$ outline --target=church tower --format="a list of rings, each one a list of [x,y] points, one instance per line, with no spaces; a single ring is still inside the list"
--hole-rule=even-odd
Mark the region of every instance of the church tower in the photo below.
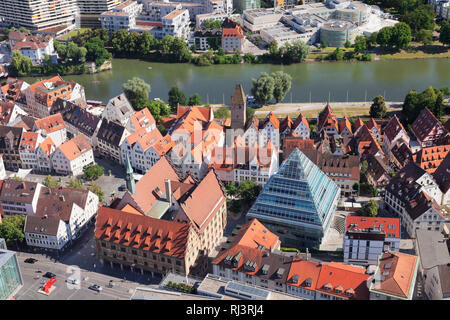
[[[246,120],[246,97],[243,88],[241,84],[236,84],[233,94],[231,98],[231,128],[233,129],[244,128]]]
[[[127,152],[126,159],[126,184],[127,188],[130,193],[134,194],[136,193],[135,182],[133,174],[133,169],[130,162],[128,153]]]

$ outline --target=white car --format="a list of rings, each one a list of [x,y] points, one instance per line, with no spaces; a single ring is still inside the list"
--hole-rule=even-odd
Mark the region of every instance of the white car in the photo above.
[[[69,284],[79,285],[80,283],[79,279],[72,278],[68,277],[70,278],[66,279],[66,282],[71,283]]]

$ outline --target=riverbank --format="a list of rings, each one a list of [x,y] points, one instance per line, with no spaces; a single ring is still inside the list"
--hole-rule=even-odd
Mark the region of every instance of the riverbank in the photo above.
[[[316,117],[319,112],[323,110],[323,109],[327,102],[316,102],[312,103],[280,103],[272,105],[267,105],[260,108],[256,109],[255,114],[256,118],[264,118],[269,112],[273,112],[279,118],[288,116],[293,117],[297,117],[301,113],[306,117]],[[330,105],[337,117],[370,117],[369,113],[372,102],[330,102]],[[387,112],[392,113],[401,112],[402,109],[403,101],[386,101]],[[211,105],[214,110],[224,105]]]

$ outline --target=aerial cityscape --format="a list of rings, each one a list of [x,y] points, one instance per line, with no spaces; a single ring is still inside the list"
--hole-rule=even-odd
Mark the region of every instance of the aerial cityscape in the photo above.
[[[182,310],[185,316],[264,316],[265,300],[289,300],[294,311],[306,300],[450,300],[450,0],[100,0],[0,0],[0,300],[169,300],[175,303],[184,300],[198,302]],[[223,309],[207,306],[212,302],[232,303],[259,299],[257,304]]]

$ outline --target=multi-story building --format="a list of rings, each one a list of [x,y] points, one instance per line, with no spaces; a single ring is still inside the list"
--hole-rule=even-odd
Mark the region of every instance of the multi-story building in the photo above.
[[[222,30],[220,29],[199,29],[201,30],[196,30],[193,34],[193,39],[191,40],[195,46],[197,50],[207,50],[211,49],[211,43],[215,42],[220,44],[221,39],[222,35]]]
[[[0,180],[2,180],[6,178],[6,172],[3,160],[3,156],[4,155],[0,154]]]
[[[429,300],[450,300],[450,288],[448,278],[450,274],[450,264],[449,239],[442,233],[437,231],[421,230],[416,230],[415,251],[420,258],[419,270],[423,283],[423,290]]]
[[[392,169],[390,167],[383,158],[376,156],[371,155],[366,159],[368,166],[366,173],[367,182],[374,187],[382,197],[384,195],[385,189],[390,182]]]
[[[287,246],[300,247],[319,247],[322,239],[327,233],[334,215],[340,195],[340,188],[305,155],[296,148],[283,163],[275,174],[270,177],[247,215],[247,219],[256,218],[266,225],[272,231],[278,233]]]
[[[47,117],[36,120],[32,131],[38,132],[51,138],[54,144],[58,146],[65,142],[67,138],[67,134],[66,127],[65,123],[60,113],[56,113]]]
[[[156,122],[153,116],[150,112],[148,108],[144,108],[143,110],[137,111],[132,114],[128,116],[128,122],[126,122],[126,128],[128,132],[133,133],[141,129],[145,129],[145,131],[149,132],[155,130],[156,128]]]
[[[450,150],[450,145],[440,145],[442,146],[423,147],[419,152],[415,153],[413,158],[418,165],[423,169],[432,175],[434,173],[446,157]]]
[[[51,57],[51,62],[54,64],[58,64],[57,55],[55,52],[53,43],[53,39],[50,35],[44,36],[32,36],[26,35],[22,41],[15,41],[14,45],[11,46],[11,52],[18,51],[24,56],[29,57],[34,65],[38,65],[43,64],[47,55]]]
[[[117,122],[121,124],[122,126],[126,126],[131,117],[135,112],[134,110],[124,93],[121,94],[110,99],[107,104],[102,113],[101,118],[111,121]]]
[[[143,6],[136,1],[126,1],[116,6],[110,11],[103,12],[100,16],[101,25],[102,29],[107,29],[111,33],[115,32],[122,29],[128,30],[132,29],[136,27],[136,19],[142,10]]]
[[[399,218],[370,217],[354,216],[347,216],[346,219],[344,239],[344,263],[351,264],[376,265],[378,262],[378,258],[381,253],[390,250],[394,252],[398,252],[400,247],[400,237],[401,227]]]
[[[210,170],[202,180],[196,183],[191,179],[181,180],[166,158],[162,158],[133,187],[134,181],[127,184],[131,190],[127,191],[116,207],[123,211],[134,212],[133,216],[141,216],[143,224],[146,218],[149,223],[153,223],[150,218],[154,219],[154,224],[164,224],[168,227],[182,224],[186,227],[186,231],[189,235],[189,242],[188,249],[192,248],[185,260],[184,271],[180,267],[181,272],[189,273],[190,266],[193,266],[200,251],[206,255],[213,250],[220,243],[226,223],[226,199],[214,171]],[[156,271],[152,265],[142,269],[160,272],[162,270]],[[104,228],[102,224],[97,223],[97,228]],[[125,219],[124,226],[129,222]],[[162,272],[168,271],[166,267]],[[152,232],[157,232],[155,227]],[[176,231],[171,235],[177,235]]]
[[[359,183],[360,179],[359,161],[359,157],[354,155],[334,155],[327,153],[322,153],[316,150],[302,150],[303,153],[322,171],[333,181],[340,187],[342,197],[345,196],[355,195],[357,192],[352,188],[355,184]]]
[[[85,101],[85,97],[84,88],[77,83],[65,81],[59,76],[56,76],[52,78],[40,81],[29,86],[23,91],[25,100],[24,102],[19,103],[19,106],[30,115],[39,118],[43,118],[48,116],[51,114],[51,110],[58,98],[72,102]]]
[[[95,163],[92,147],[86,137],[82,133],[74,138],[60,145],[51,156],[52,166],[57,173],[68,175],[77,176],[82,174],[85,167]]]
[[[17,214],[34,215],[36,212],[40,191],[43,186],[39,183],[24,181],[19,181],[12,179],[6,179],[1,185],[0,202],[4,215],[12,215]]]
[[[51,156],[56,149],[57,146],[56,146],[51,137],[48,137],[38,145],[35,152],[37,160],[37,168],[34,169],[38,171],[45,173],[50,173],[53,169],[52,165]]]
[[[11,126],[15,124],[23,115],[27,115],[27,113],[20,108],[15,102],[6,100],[1,100],[0,103],[0,125],[7,125]]]
[[[242,12],[245,10],[253,9],[257,9],[261,7],[261,5],[260,0],[233,0],[233,8],[238,12]]]
[[[50,3],[44,0],[0,0],[0,18],[5,23],[11,26],[24,27],[31,30],[46,29],[58,27],[68,27],[72,28],[76,27],[76,21],[78,13],[77,0],[67,0],[57,3]]]
[[[382,147],[385,154],[388,156],[395,145],[400,145],[403,143],[409,144],[410,139],[406,131],[403,126],[400,122],[395,114],[389,121],[384,128],[383,143]]]
[[[104,12],[109,11],[116,7],[120,4],[124,2],[124,0],[77,0],[77,4],[79,9],[80,17],[80,28],[101,28],[101,24],[99,20],[100,14]]]
[[[415,288],[420,257],[403,253],[389,251],[380,255],[378,259],[377,270],[369,286],[370,296],[370,300],[412,300],[413,294]]]
[[[189,11],[186,9],[179,9],[171,12],[162,18],[161,23],[162,21],[162,27],[161,34],[158,38],[162,38],[167,35],[172,35],[170,36],[181,38],[187,41],[189,34],[190,29],[189,28],[190,19],[189,15]]]
[[[265,119],[260,120],[254,116],[247,123],[243,137],[246,145],[254,145],[256,142],[260,147],[265,147],[269,141],[275,148],[279,148],[280,144],[280,134],[279,130],[280,126],[280,122],[272,112],[270,112]]]
[[[324,131],[329,135],[339,134],[339,131],[337,118],[336,116],[332,110],[329,104],[327,102],[327,104],[323,110],[318,114],[316,132],[320,134],[323,130]]]
[[[20,270],[16,252],[8,250],[4,244],[4,239],[0,239],[0,300],[6,300],[13,299],[14,295],[22,288],[24,282],[23,281],[22,275]]]
[[[440,122],[427,107],[425,107],[411,126],[411,130],[414,135],[422,148],[431,146],[435,145],[437,140],[446,133],[446,131],[443,126]]]
[[[100,153],[117,162],[122,164],[121,150],[120,147],[124,140],[129,134],[125,127],[115,122],[104,119],[99,129],[97,136],[97,149]]]
[[[437,169],[433,174],[433,178],[437,183],[442,193],[442,199],[439,203],[442,205],[446,205],[450,204],[450,177],[449,173],[450,163],[450,152],[441,163]]]
[[[23,128],[6,126],[0,126],[0,154],[2,154],[5,167],[11,170],[17,170],[22,167],[19,149],[22,136],[25,130]]]
[[[222,43],[221,41],[222,49],[226,52],[233,52],[237,51],[242,52],[243,50],[244,43],[245,39],[244,33],[241,27],[237,24],[236,23],[234,27],[224,27],[222,30]]]
[[[332,20],[323,24],[320,29],[320,41],[325,42],[327,46],[336,47],[344,47],[346,42],[353,43],[358,33],[357,25],[353,23],[348,21],[338,20]]]
[[[26,242],[28,246],[56,250],[61,250],[71,241],[77,238],[85,227],[93,218],[96,214],[98,209],[99,199],[97,195],[88,190],[60,187],[52,188],[42,187],[40,191],[35,215],[31,216],[27,216],[25,223],[24,230]]]
[[[170,271],[188,275],[191,267],[195,263],[198,253],[192,230],[188,224],[160,219],[105,207],[100,207],[95,229],[95,236],[98,256],[102,263],[110,263],[111,267],[119,265],[122,270],[125,266],[142,272],[162,274]]]
[[[97,135],[101,125],[102,119],[98,116],[92,114],[86,109],[74,103],[58,98],[51,110],[51,114],[55,114],[60,113],[66,126],[67,139],[69,139],[82,134],[86,137],[93,149],[97,147]]]
[[[38,163],[36,151],[37,147],[43,142],[45,138],[40,133],[36,132],[24,132],[22,135],[20,144],[19,149],[19,153],[21,160],[23,170],[24,169],[38,169]]]
[[[29,85],[27,82],[13,78],[9,77],[6,81],[6,83],[0,87],[0,99],[3,100],[16,101],[19,97],[22,91],[26,89]],[[13,33],[13,29],[9,34]]]

